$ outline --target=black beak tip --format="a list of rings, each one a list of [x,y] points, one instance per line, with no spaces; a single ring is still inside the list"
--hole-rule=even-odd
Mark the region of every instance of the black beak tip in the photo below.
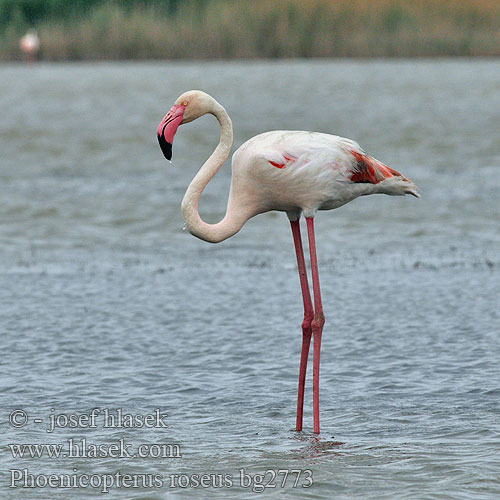
[[[160,147],[166,159],[170,161],[172,157],[172,143],[167,142],[163,135],[158,135],[158,139]]]

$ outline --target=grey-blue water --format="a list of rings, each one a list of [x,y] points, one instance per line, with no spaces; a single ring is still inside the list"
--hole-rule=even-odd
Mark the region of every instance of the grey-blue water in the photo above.
[[[500,62],[435,60],[431,61],[354,61],[115,64],[7,65],[0,67],[0,330],[1,498],[14,499],[87,499],[241,498],[486,499],[500,496],[500,238],[499,234],[500,142]],[[301,334],[302,304],[289,224],[284,214],[271,213],[253,218],[238,235],[219,245],[209,245],[184,232],[180,204],[186,186],[218,141],[218,123],[210,116],[178,129],[171,165],[164,160],[156,141],[155,128],[180,92],[197,87],[217,97],[233,118],[236,146],[257,133],[274,129],[310,129],[355,138],[368,152],[413,179],[422,190],[422,199],[369,196],[315,218],[326,324],[323,336],[321,376],[321,436],[312,434],[311,378],[307,379],[304,433],[294,431]],[[200,207],[204,219],[215,223],[224,213],[231,172],[227,165],[208,186]],[[115,415],[118,408],[128,415],[152,415],[141,427],[105,427],[105,412]],[[39,447],[40,457],[18,456],[21,444],[61,444],[59,459]],[[126,458],[119,441],[133,456],[143,443],[142,456]]]

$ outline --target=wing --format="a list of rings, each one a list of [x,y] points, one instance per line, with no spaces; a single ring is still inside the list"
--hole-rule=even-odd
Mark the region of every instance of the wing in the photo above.
[[[314,132],[296,131],[274,131],[258,135],[251,139],[240,148],[242,153],[251,155],[262,160],[274,168],[285,169],[292,165],[296,167],[315,164],[330,165],[335,164],[348,167],[352,161],[350,150],[361,150],[356,142],[341,137]]]
[[[283,170],[289,167],[300,168],[305,167],[312,168],[316,166],[338,169],[353,183],[368,183],[375,184],[392,177],[399,177],[403,180],[408,180],[398,172],[372,157],[366,154],[356,142],[345,138],[316,132],[294,131],[273,131],[256,136],[243,145],[236,154],[248,155],[253,158],[258,158],[271,167]]]

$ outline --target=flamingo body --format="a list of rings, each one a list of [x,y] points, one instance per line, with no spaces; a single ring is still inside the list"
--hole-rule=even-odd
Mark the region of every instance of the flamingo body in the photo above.
[[[225,217],[217,224],[208,224],[201,219],[198,210],[198,203],[204,189],[228,158],[233,140],[232,123],[226,111],[215,99],[202,91],[189,91],[180,96],[158,126],[157,133],[160,146],[166,158],[171,159],[173,138],[179,126],[208,113],[214,114],[221,126],[221,137],[218,145],[191,182],[182,200],[182,209],[187,229],[198,238],[214,243],[222,241],[237,233],[250,218],[260,213],[275,210],[286,212],[290,220],[296,255],[304,308],[304,318],[302,324],[302,343],[297,404],[296,431],[302,431],[304,392],[310,342],[313,337],[313,402],[314,432],[319,434],[319,374],[321,339],[325,322],[320,287],[314,225],[314,218],[318,210],[328,210],[340,207],[359,196],[378,193],[393,195],[409,194],[419,197],[416,187],[411,180],[365,153],[356,142],[337,136],[314,132],[280,130],[260,134],[245,142],[234,154],[232,160],[232,180]],[[302,212],[306,219],[309,244],[314,302],[310,293],[299,222]]]
[[[340,207],[359,196],[375,193],[382,193],[398,195],[411,194],[418,196],[415,186],[399,173],[365,154],[357,143],[349,139],[323,133],[300,131],[272,131],[255,136],[247,141],[234,153],[232,161],[233,174],[230,201],[240,206],[251,206],[259,213],[274,210],[287,212],[291,219],[297,219],[302,211],[306,217],[314,216],[318,210],[328,210]]]

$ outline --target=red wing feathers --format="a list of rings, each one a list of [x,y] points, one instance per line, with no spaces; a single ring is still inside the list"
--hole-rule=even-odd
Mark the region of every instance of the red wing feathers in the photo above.
[[[353,168],[350,179],[353,183],[369,183],[376,184],[388,178],[396,176],[403,177],[400,173],[375,159],[371,156],[360,153],[354,150],[350,150],[351,153],[356,160],[356,164]]]
[[[269,160],[268,161],[271,165],[275,167],[281,169],[288,165],[287,164],[296,160],[294,156],[286,154],[283,154],[283,157],[284,161],[277,162]]]

